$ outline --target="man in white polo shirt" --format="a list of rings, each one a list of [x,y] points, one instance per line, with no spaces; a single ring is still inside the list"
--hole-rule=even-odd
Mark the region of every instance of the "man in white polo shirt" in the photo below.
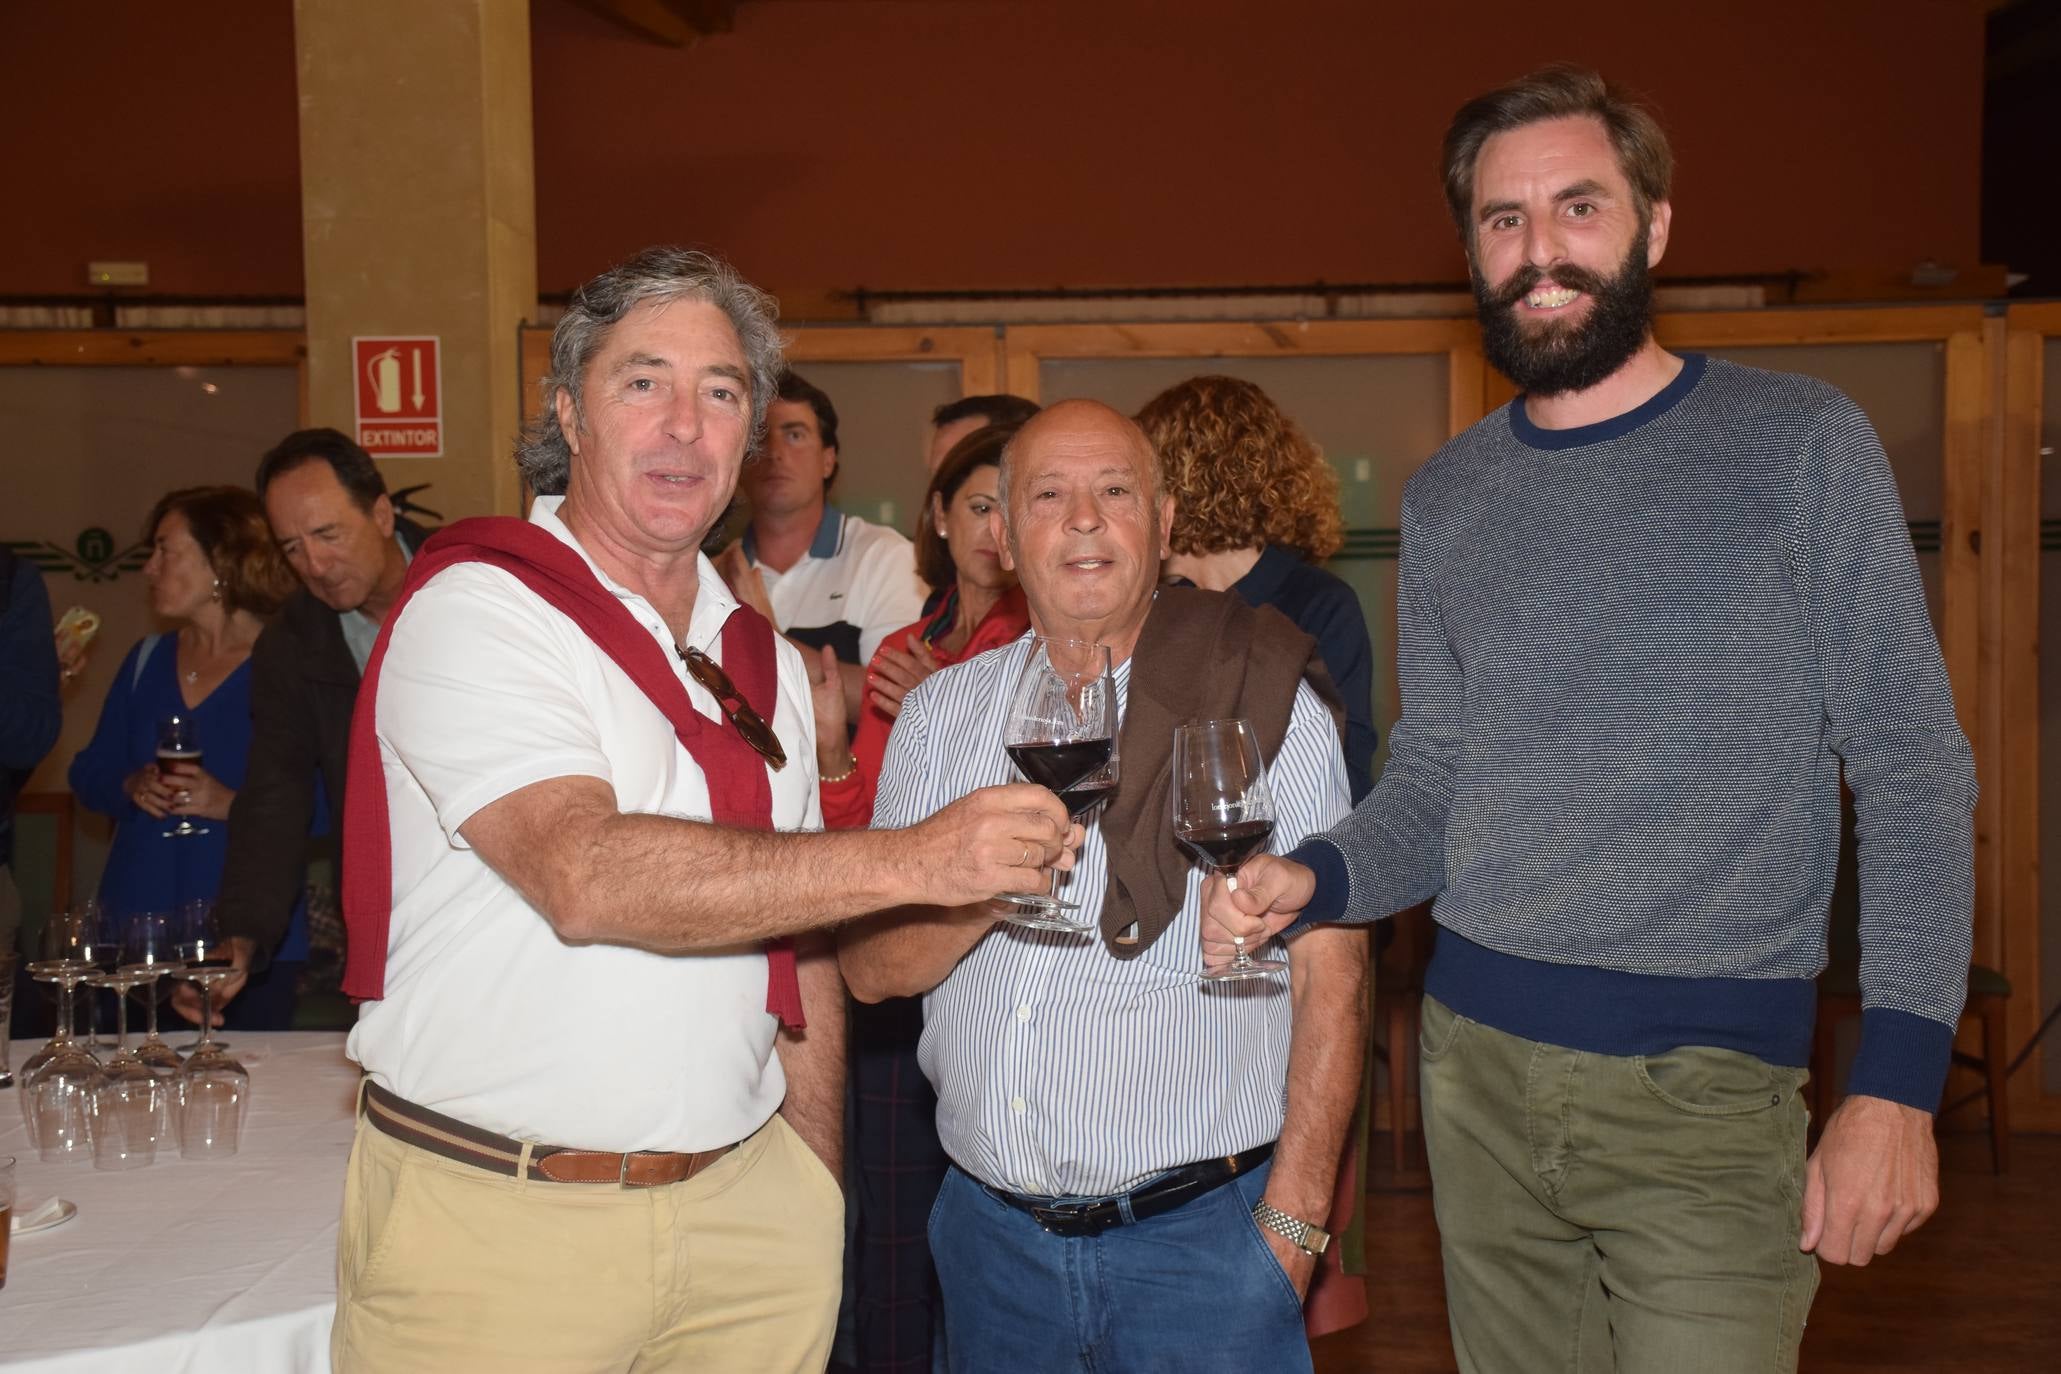
[[[714,258],[671,249],[649,251],[582,287],[555,333],[545,412],[519,456],[538,499],[529,519],[462,520],[423,545],[368,663],[353,729],[345,830],[345,905],[353,942],[345,989],[367,1001],[349,1047],[368,1075],[339,1232],[339,1300],[331,1353],[338,1370],[650,1368],[821,1370],[839,1292],[842,1198],[833,1172],[841,1101],[841,990],[827,961],[796,960],[783,940],[894,903],[975,901],[1069,864],[1063,809],[1039,788],[997,788],[905,831],[781,834],[819,825],[808,684],[796,651],[731,597],[698,546],[728,501],[781,362],[772,302]]]
[[[717,565],[739,596],[768,615],[791,641],[817,653],[828,646],[840,665],[849,716],[856,720],[864,702],[864,670],[884,638],[921,618],[926,590],[916,572],[913,544],[896,530],[844,514],[827,500],[838,466],[838,415],[829,396],[793,371],[780,379],[778,394],[768,410],[765,441],[741,480],[752,510],[751,525]]]

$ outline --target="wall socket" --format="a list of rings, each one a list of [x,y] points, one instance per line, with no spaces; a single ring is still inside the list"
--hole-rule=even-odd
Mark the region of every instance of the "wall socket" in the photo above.
[[[87,284],[93,287],[139,286],[149,285],[148,263],[139,261],[95,261],[87,263]]]

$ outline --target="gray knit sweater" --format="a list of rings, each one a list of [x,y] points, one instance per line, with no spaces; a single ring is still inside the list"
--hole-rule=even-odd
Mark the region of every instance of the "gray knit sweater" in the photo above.
[[[1543,432],[1513,402],[1446,445],[1410,480],[1403,500],[1398,653],[1404,708],[1379,785],[1346,821],[1299,852],[1320,874],[1309,919],[1374,920],[1432,896],[1441,936],[1430,989],[1468,1014],[1515,1033],[1601,1052],[1652,1053],[1684,1043],[1715,1043],[1802,1064],[1839,845],[1841,764],[1858,806],[1865,1041],[1849,1090],[1935,1106],[1966,981],[1971,934],[1973,777],[1889,464],[1864,413],[1836,389],[1814,380],[1689,356],[1679,377],[1643,407],[1597,426]]]

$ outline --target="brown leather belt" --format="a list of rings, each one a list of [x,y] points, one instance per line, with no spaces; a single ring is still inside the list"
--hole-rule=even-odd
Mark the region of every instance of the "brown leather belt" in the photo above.
[[[366,1119],[384,1134],[449,1159],[511,1178],[518,1177],[525,1143],[488,1132],[409,1102],[368,1081],[363,1097]],[[687,1181],[737,1147],[733,1144],[706,1151],[691,1153],[638,1152],[608,1153],[542,1145],[531,1146],[528,1177],[543,1182],[651,1187]]]

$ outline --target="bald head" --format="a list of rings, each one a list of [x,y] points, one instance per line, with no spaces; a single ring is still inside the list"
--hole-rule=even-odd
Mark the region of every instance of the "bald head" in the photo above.
[[[1007,522],[1015,474],[1044,446],[1062,449],[1115,445],[1130,451],[1148,496],[1156,500],[1160,488],[1157,453],[1150,440],[1133,420],[1102,402],[1083,398],[1060,401],[1036,414],[1020,428],[1003,450],[998,479],[1003,520]]]
[[[1093,400],[1070,400],[1052,406],[1024,424],[1002,454],[999,509],[990,515],[1006,566],[1017,572],[1035,627],[1041,633],[1107,643],[1118,661],[1127,656],[1150,605],[1166,550],[1165,535],[1171,519],[1171,502],[1160,495],[1156,452],[1140,427],[1114,409]]]

